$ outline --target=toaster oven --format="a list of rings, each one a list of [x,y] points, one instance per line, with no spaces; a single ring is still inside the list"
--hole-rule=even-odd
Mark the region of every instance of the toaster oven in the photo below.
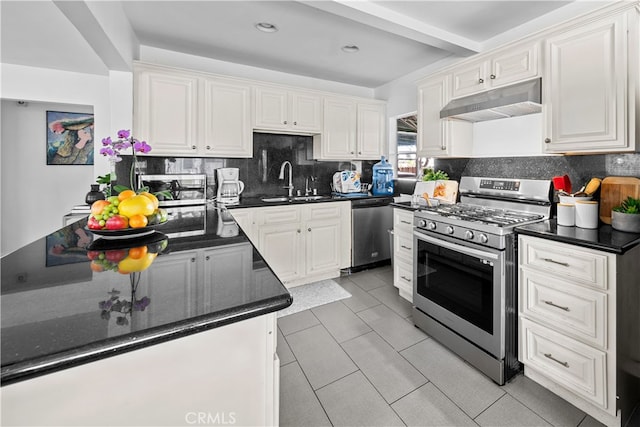
[[[166,198],[161,195],[158,195],[159,204],[161,207],[176,206],[197,205],[206,203],[206,193],[207,187],[205,174],[175,174],[153,175],[143,174],[139,176],[139,186],[149,187],[149,193],[168,192],[172,198]]]

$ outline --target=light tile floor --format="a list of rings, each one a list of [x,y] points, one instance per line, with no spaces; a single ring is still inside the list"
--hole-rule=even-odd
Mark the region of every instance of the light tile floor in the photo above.
[[[392,284],[392,271],[390,265],[342,277],[336,280],[353,296],[342,300],[283,317],[278,319],[278,353],[281,363],[280,394],[280,426],[510,426],[543,426],[594,427],[603,425],[521,374],[504,386],[499,386],[447,349],[412,325],[411,318],[411,305],[399,296]]]

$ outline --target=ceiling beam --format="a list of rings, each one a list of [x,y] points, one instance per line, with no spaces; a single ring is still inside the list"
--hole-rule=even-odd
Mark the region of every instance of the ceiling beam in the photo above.
[[[481,51],[481,44],[469,39],[425,23],[406,15],[394,11],[371,1],[364,0],[360,1],[344,0],[318,1],[314,0],[298,0],[303,4],[388,32],[431,46],[451,52],[459,56],[469,56]]]
[[[53,2],[77,29],[98,56],[104,63],[109,70],[122,71],[132,71],[133,56],[129,47],[121,43],[116,47],[116,41],[122,38],[115,34],[109,26],[104,24],[96,12],[84,1],[53,0]],[[127,20],[118,20],[120,30],[126,34],[128,29],[134,34]],[[119,2],[106,2],[106,5],[115,5]]]

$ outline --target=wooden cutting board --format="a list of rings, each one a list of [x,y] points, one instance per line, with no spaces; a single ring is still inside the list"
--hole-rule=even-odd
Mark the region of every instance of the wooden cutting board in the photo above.
[[[630,196],[636,198],[640,198],[640,179],[633,177],[605,177],[601,183],[600,198],[600,211],[599,215],[601,221],[607,224],[611,224],[611,214],[612,208],[620,205],[623,200]]]

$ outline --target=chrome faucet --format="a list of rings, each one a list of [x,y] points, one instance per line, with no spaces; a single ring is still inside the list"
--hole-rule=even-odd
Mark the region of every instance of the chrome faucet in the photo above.
[[[293,187],[292,178],[292,166],[290,162],[288,161],[284,161],[281,166],[280,171],[279,178],[280,180],[284,180],[285,174],[285,168],[288,164],[289,168],[289,174],[288,185],[282,188],[287,188],[288,190],[288,197],[293,197],[294,185]]]
[[[309,186],[309,181],[314,182],[315,182],[316,178],[313,176],[309,176],[305,178],[305,196],[309,196],[312,192],[314,190],[310,187]]]

